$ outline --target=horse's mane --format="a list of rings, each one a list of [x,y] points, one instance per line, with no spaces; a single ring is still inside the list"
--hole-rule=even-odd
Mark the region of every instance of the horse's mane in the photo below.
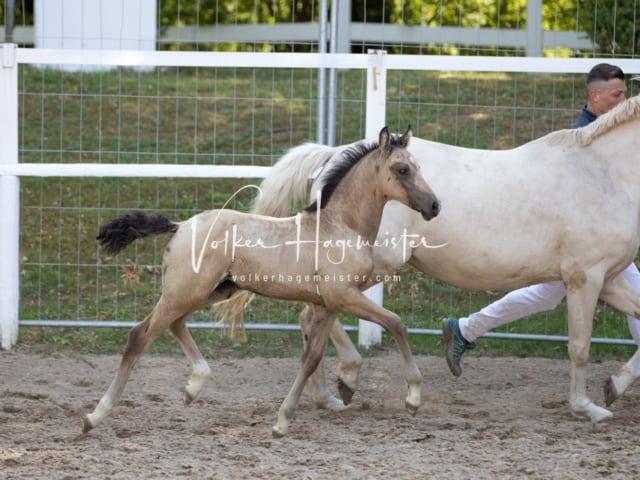
[[[360,160],[379,147],[379,142],[372,142],[362,141],[353,145],[341,152],[341,158],[333,165],[328,169],[322,173],[318,180],[321,192],[321,201],[320,208],[324,208],[327,204],[335,190],[345,176]],[[400,135],[396,134],[391,134],[388,146],[391,150],[399,145]],[[314,212],[318,209],[317,200],[315,200],[303,210],[307,212]]]
[[[585,147],[592,143],[595,139],[617,126],[627,121],[631,120],[640,116],[640,94],[628,99],[601,116],[587,126],[580,128],[560,130],[549,134],[544,137],[548,141],[553,144],[565,144],[569,143],[574,144],[580,147]]]

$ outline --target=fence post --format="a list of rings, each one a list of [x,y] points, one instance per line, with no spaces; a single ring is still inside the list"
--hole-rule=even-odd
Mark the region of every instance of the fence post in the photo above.
[[[19,290],[19,179],[15,176],[8,175],[0,177],[0,348],[8,350],[15,346],[18,336]],[[16,44],[5,43],[0,45],[1,62],[0,69],[0,146],[0,164],[18,163],[18,66],[16,58],[17,48]]]
[[[386,71],[385,62],[386,52],[381,50],[369,50],[369,56],[370,60],[367,72],[366,115],[366,138],[377,138],[380,131],[386,124]],[[358,342],[360,346],[367,348],[381,343],[382,335],[382,329],[379,325],[360,319],[359,324],[359,335]],[[363,293],[382,306],[383,288],[383,283],[378,283]]]
[[[526,27],[527,37],[527,56],[531,57],[542,56],[543,52],[542,29],[542,0],[527,0],[526,10],[527,16],[527,23]]]

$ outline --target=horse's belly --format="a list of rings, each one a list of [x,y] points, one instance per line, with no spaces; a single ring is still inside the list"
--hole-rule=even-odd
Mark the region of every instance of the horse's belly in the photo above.
[[[450,243],[440,248],[417,248],[412,251],[411,264],[431,277],[457,287],[473,290],[510,289],[547,281],[560,279],[560,259],[554,259],[553,251],[529,250],[507,246],[502,247],[464,241],[456,245]]]
[[[231,278],[240,288],[266,297],[275,298],[282,300],[288,300],[315,303],[321,303],[321,298],[318,292],[317,284],[315,283],[313,274],[294,274],[290,275],[280,273],[252,272],[233,274]]]

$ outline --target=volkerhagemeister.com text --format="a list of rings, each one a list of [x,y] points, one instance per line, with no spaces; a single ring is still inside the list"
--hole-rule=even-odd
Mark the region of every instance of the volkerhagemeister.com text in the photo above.
[[[350,274],[346,273],[326,274],[271,274],[249,273],[247,274],[231,275],[232,280],[237,283],[267,283],[271,282],[280,283],[310,283],[333,282],[360,283],[375,282],[373,283],[388,282],[397,282],[401,281],[401,276],[397,274],[374,274],[370,275],[362,274]]]

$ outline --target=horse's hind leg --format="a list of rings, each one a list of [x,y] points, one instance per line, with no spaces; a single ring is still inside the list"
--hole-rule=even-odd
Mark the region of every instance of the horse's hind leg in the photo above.
[[[108,416],[121,397],[132,370],[140,356],[144,353],[151,344],[168,326],[176,317],[170,317],[165,311],[162,297],[152,312],[143,322],[131,329],[122,359],[114,379],[106,392],[102,397],[93,412],[84,417],[82,432],[86,433],[99,424],[102,420]]]
[[[301,367],[292,387],[280,407],[278,415],[277,421],[272,430],[272,434],[275,439],[283,436],[287,433],[289,425],[299,402],[302,392],[309,377],[316,369],[321,360],[333,321],[331,314],[322,307],[313,306],[314,311],[311,317],[312,321],[308,331],[305,348],[302,358]]]
[[[345,408],[344,403],[337,399],[330,391],[327,386],[324,368],[324,361],[321,359],[312,375],[309,377],[307,386],[313,405],[317,408],[330,409],[328,410],[339,411]],[[311,333],[311,326],[313,322],[313,309],[308,306],[299,314],[299,321],[305,350],[308,344],[308,339]]]
[[[206,380],[211,373],[211,369],[198,348],[186,326],[187,321],[192,315],[186,315],[172,323],[170,328],[188,359],[192,368],[192,373],[189,381],[183,391],[183,400],[185,405],[190,405],[200,392]]]
[[[636,317],[640,316],[640,299],[636,291],[630,283],[625,275],[626,270],[607,280],[600,295],[602,299],[615,308],[627,314]],[[625,365],[624,364],[616,374],[609,377],[604,386],[604,394],[605,402],[607,406],[611,405],[640,375],[640,348]]]
[[[350,404],[354,392],[358,389],[359,383],[359,377],[362,364],[362,358],[357,350],[340,322],[336,317],[330,334],[330,338],[336,349],[337,354],[340,361],[340,367],[338,383],[338,387],[340,395],[345,405]]]
[[[338,382],[338,387],[342,400],[338,400],[329,390],[327,386],[324,369],[324,363],[322,359],[308,381],[308,388],[313,404],[318,408],[324,408],[336,411],[342,410],[350,403],[354,392],[358,388],[360,367],[362,360],[339,321],[334,319],[330,337],[336,349],[340,362],[340,368]],[[308,306],[301,312],[299,318],[303,339],[305,346],[310,332],[310,327],[313,322],[313,309]]]
[[[638,349],[631,359],[620,368],[616,375],[612,375],[604,385],[604,394],[605,402],[607,406],[611,405],[615,400],[621,396],[624,392],[640,375],[640,349]]]

